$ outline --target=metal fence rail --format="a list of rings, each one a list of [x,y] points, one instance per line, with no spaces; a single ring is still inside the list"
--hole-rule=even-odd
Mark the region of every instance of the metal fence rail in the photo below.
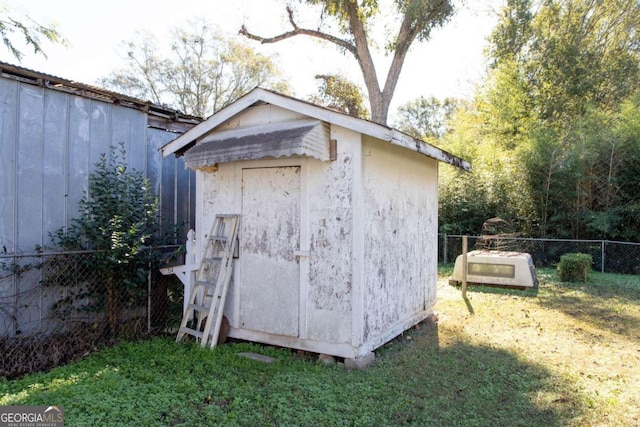
[[[640,274],[640,243],[636,243],[601,240],[585,240],[551,239],[507,237],[489,239],[485,236],[468,236],[469,242],[469,250],[484,248],[492,249],[499,248],[505,250],[524,252],[530,253],[536,267],[555,267],[563,254],[579,252],[589,254],[593,257],[593,268],[603,273]],[[438,244],[438,261],[444,263],[453,263],[456,257],[462,253],[462,235],[454,235],[440,234]]]

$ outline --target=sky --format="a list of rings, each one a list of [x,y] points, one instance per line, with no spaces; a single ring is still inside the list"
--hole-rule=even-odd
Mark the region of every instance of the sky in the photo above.
[[[171,29],[184,24],[193,17],[204,17],[223,32],[236,35],[242,24],[255,34],[270,36],[289,29],[283,0],[112,0],[108,1],[82,0],[5,0],[9,5],[12,15],[22,19],[26,15],[42,24],[54,23],[69,42],[69,47],[44,43],[47,58],[33,54],[25,48],[25,57],[19,65],[38,71],[87,84],[95,84],[99,78],[122,66],[122,41],[134,39],[136,30],[146,30],[165,40]],[[391,107],[392,112],[400,105],[421,96],[442,98],[472,96],[475,83],[484,76],[485,62],[483,51],[486,45],[486,39],[497,20],[496,9],[503,0],[467,0],[454,17],[445,27],[434,30],[429,41],[414,44],[405,62]],[[253,41],[250,45],[263,54],[277,55],[277,60],[296,97],[303,98],[315,92],[317,85],[314,75],[341,72],[356,82],[362,83],[360,70],[354,58],[339,52],[333,45],[320,43],[307,37],[298,37],[266,46]],[[380,54],[375,57],[380,81],[385,78],[390,59]],[[17,63],[7,50],[0,47],[0,61]],[[302,14],[300,18],[317,27],[317,17]]]

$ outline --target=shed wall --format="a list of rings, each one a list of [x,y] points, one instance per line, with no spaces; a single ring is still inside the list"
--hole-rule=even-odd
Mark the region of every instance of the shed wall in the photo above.
[[[264,104],[260,105],[255,105],[247,109],[240,114],[232,118],[219,126],[215,131],[227,131],[250,126],[265,125],[270,123],[292,121],[306,118],[307,117],[299,113],[270,104]]]
[[[354,287],[352,271],[354,228],[353,197],[353,184],[354,168],[360,169],[360,133],[333,126],[330,137],[337,140],[337,161],[324,162],[311,158],[290,158],[222,163],[215,172],[198,172],[198,235],[200,254],[209,229],[216,215],[222,213],[242,213],[242,177],[244,168],[254,168],[300,166],[300,252],[309,254],[299,257],[300,278],[298,292],[299,301],[298,337],[294,338],[249,331],[242,328],[240,295],[247,299],[252,296],[241,292],[243,273],[240,268],[242,259],[234,264],[234,283],[230,288],[224,313],[230,321],[233,336],[301,348],[351,357],[355,356],[352,344],[353,293]],[[252,108],[245,122],[242,117],[234,119],[235,126],[243,127],[255,122]],[[272,120],[298,118],[289,112],[279,117],[271,107],[262,111],[268,113]],[[263,191],[268,192],[269,188],[266,182]],[[264,305],[264,311],[272,308]],[[270,314],[276,318],[280,313]]]
[[[172,233],[177,225],[179,232],[177,242],[182,243],[188,229],[194,227],[195,184],[194,173],[185,169],[183,158],[162,160],[159,148],[176,137],[175,133],[147,127],[147,114],[141,111],[0,77],[0,246],[4,255],[32,253],[37,246],[52,246],[49,234],[69,224],[78,213],[78,204],[88,187],[88,177],[101,153],[108,153],[109,146],[124,142],[129,166],[146,173],[160,199],[164,233]],[[19,277],[0,277],[0,297],[7,306],[29,305],[36,307],[22,312],[12,328],[27,333],[31,327],[38,329],[40,320],[47,312],[50,302],[47,295],[40,295],[38,301],[10,301],[4,298],[27,291],[26,287],[38,285],[39,277]],[[2,318],[4,310],[0,310],[0,322],[11,323],[10,317]]]
[[[196,196],[197,200],[196,207],[196,242],[197,250],[196,261],[200,260],[206,243],[206,239],[213,224],[216,214],[234,214],[241,213],[240,198],[236,199],[237,183],[235,165],[231,163],[219,164],[216,172],[196,171]],[[224,313],[232,326],[236,326],[240,323],[237,304],[238,300],[235,283],[239,272],[237,262],[234,262],[234,271],[228,291]]]
[[[402,148],[380,143],[366,136],[363,140],[363,186],[365,242],[364,281],[364,340],[379,345],[428,315],[436,301],[437,263],[436,255],[437,233],[437,161],[425,157]]]
[[[242,213],[242,167],[264,167],[300,165],[302,160],[297,160],[292,162],[288,159],[262,161],[221,163],[217,165],[217,170],[213,172],[196,171],[196,197],[198,201],[196,205],[196,243],[198,252],[195,258],[199,260],[204,248],[206,238],[214,221],[216,214]],[[250,108],[217,127],[216,131],[226,131],[241,128],[303,118],[300,114],[269,105],[257,105]],[[241,274],[239,262],[235,262],[231,285],[228,292],[224,313],[232,328],[240,328],[240,292]]]
[[[358,221],[358,216],[354,212],[354,177],[359,166],[360,144],[360,134],[337,126],[332,126],[331,138],[337,141],[337,159],[331,162],[310,161],[308,193],[309,201],[310,254],[309,261],[309,282],[307,306],[307,337],[314,340],[352,344],[353,340],[352,327],[352,313],[354,301],[354,288],[360,285],[354,282],[353,268],[354,244],[354,221]]]

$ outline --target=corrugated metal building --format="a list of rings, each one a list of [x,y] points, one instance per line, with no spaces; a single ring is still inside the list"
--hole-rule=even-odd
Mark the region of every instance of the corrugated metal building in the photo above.
[[[45,246],[50,244],[48,233],[68,224],[70,219],[76,216],[78,203],[88,187],[88,176],[101,153],[108,153],[110,145],[125,144],[129,166],[141,171],[150,179],[161,201],[162,216],[168,227],[181,226],[183,236],[193,224],[194,215],[193,206],[194,174],[185,169],[183,159],[162,159],[159,149],[178,135],[199,123],[201,119],[185,115],[170,109],[101,89],[0,62],[0,241],[6,253],[29,253],[36,245]]]
[[[159,148],[202,121],[170,109],[91,86],[0,62],[0,247],[4,255],[33,253],[36,247],[51,246],[49,234],[67,225],[78,213],[78,204],[88,187],[88,177],[101,153],[109,153],[109,146],[124,143],[130,167],[142,171],[150,180],[160,201],[164,231],[169,232],[178,227],[181,244],[188,229],[195,227],[195,174],[185,168],[183,158],[162,159]],[[0,311],[0,323],[14,323],[12,330],[28,333],[31,328],[38,328],[40,319],[46,315],[48,302],[41,298],[34,301],[9,301],[18,290],[23,294],[39,283],[38,277],[10,275],[0,279],[0,299],[9,309]],[[28,309],[16,310],[18,306],[30,305]]]

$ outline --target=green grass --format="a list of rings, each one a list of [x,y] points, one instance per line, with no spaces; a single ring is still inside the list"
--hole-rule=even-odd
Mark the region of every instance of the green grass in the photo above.
[[[0,381],[0,405],[64,405],[66,426],[280,425],[367,426],[419,425],[467,426],[640,425],[640,285],[637,277],[593,274],[587,284],[559,283],[552,269],[539,272],[543,282],[537,292],[470,287],[468,294],[475,313],[471,316],[457,289],[447,285],[447,276],[440,279],[438,306],[441,322],[436,326],[419,325],[378,350],[376,364],[364,371],[349,371],[341,365],[324,365],[287,350],[244,343],[220,346],[213,352],[191,344],[177,344],[167,338],[121,344],[64,367],[10,381]],[[275,363],[265,364],[236,355],[247,350],[275,357]]]

